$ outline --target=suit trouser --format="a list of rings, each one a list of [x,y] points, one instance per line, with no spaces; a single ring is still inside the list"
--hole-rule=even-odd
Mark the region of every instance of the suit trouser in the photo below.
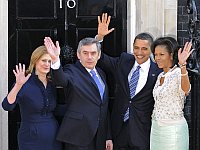
[[[67,143],[65,143],[65,150],[96,150],[97,149],[96,146],[96,138],[97,140],[96,136],[96,134],[92,141],[89,145],[84,147],[71,144]]]
[[[132,144],[129,130],[129,120],[127,120],[127,121],[123,123],[122,128],[119,134],[115,140],[114,138],[113,144],[114,144],[113,148],[115,149],[113,150],[149,150],[149,147],[139,147]],[[138,136],[140,136],[139,134]]]

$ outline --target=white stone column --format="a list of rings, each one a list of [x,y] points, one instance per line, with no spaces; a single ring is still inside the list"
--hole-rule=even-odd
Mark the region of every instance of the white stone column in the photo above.
[[[158,37],[159,36],[164,35],[164,0],[140,0],[141,6],[140,10],[141,12],[141,32],[148,32],[154,36],[154,38]]]
[[[136,31],[143,32],[147,32],[151,33],[154,37],[155,38],[162,36],[172,36],[176,38],[177,34],[177,0],[150,0],[152,1],[146,0],[137,0],[138,5],[137,12],[137,13],[141,15],[137,15],[141,18],[135,21],[140,23],[136,26]]]
[[[147,32],[153,35],[154,38],[159,36],[164,35],[164,0],[127,0],[127,52],[129,53],[133,53],[133,47],[132,47],[134,39],[136,35],[142,32]]]
[[[177,38],[177,9],[178,1],[176,0],[165,0],[164,5],[165,12],[164,29],[164,35],[169,36],[173,36],[171,37]]]
[[[133,53],[133,42],[136,35],[142,32],[148,32],[153,35],[154,39],[161,36],[171,36],[176,38],[177,36],[177,0],[127,0],[127,52],[129,53]]]
[[[8,0],[0,0],[0,70],[1,74],[0,87],[0,103],[6,95],[8,91],[7,92],[8,88]],[[0,107],[0,150],[8,150],[8,113],[2,109],[1,105]]]
[[[133,53],[133,42],[136,35],[136,22],[137,24],[136,19],[136,7],[137,9],[136,5],[135,0],[127,0],[127,52],[129,53]]]

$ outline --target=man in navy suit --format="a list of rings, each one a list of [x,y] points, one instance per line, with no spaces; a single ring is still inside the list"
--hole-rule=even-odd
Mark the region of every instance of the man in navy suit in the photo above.
[[[111,73],[114,75],[116,83],[116,89],[114,102],[112,110],[111,119],[112,130],[114,149],[117,150],[149,150],[150,146],[150,138],[151,116],[154,104],[154,100],[152,95],[152,91],[158,75],[162,70],[150,59],[151,49],[151,45],[154,39],[147,33],[141,33],[135,37],[133,45],[133,49],[134,55],[123,53],[118,57],[113,58],[108,56],[102,52],[101,57],[97,65],[101,68],[107,73]],[[114,29],[108,30],[108,26],[110,21],[110,15],[107,19],[107,14],[102,14],[102,22],[98,16],[99,25],[98,30],[98,36],[96,37],[99,41],[103,40],[104,36],[111,32]],[[135,86],[134,97],[130,96],[130,89],[129,84],[131,81],[132,76],[136,76],[134,72],[139,65],[139,69],[137,73],[138,77]]]
[[[67,98],[67,111],[64,117],[58,132],[57,139],[58,140],[65,142],[65,150],[103,150],[105,149],[112,150],[112,143],[110,130],[109,125],[110,120],[109,116],[108,105],[108,88],[106,82],[106,78],[104,72],[99,68],[95,66],[101,54],[101,46],[98,40],[93,38],[86,38],[80,41],[78,46],[77,53],[78,60],[75,64],[71,64],[65,65],[63,69],[60,64],[59,56],[60,52],[60,48],[57,40],[56,46],[48,36],[44,40],[45,45],[52,60],[51,68],[51,74],[53,82],[57,85],[61,86],[70,90],[69,94]]]

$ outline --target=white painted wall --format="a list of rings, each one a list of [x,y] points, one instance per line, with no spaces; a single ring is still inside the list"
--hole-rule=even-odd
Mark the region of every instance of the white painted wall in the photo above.
[[[2,99],[6,96],[8,87],[8,0],[0,0],[0,70],[1,74],[0,87],[0,100],[4,100]],[[2,109],[1,105],[0,107],[0,150],[8,150],[8,113]]]

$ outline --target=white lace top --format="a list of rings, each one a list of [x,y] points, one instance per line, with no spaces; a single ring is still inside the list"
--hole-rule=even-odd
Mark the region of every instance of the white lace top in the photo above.
[[[157,121],[159,126],[164,126],[171,125],[182,124],[186,122],[186,121],[184,117],[184,111],[183,113],[184,104],[185,92],[182,90],[181,85],[181,69],[177,67],[171,72],[166,73],[164,81],[162,85],[160,87],[160,79],[164,72],[160,73],[158,77],[155,85],[153,91],[154,100],[155,100],[154,108],[152,117],[155,115]]]

